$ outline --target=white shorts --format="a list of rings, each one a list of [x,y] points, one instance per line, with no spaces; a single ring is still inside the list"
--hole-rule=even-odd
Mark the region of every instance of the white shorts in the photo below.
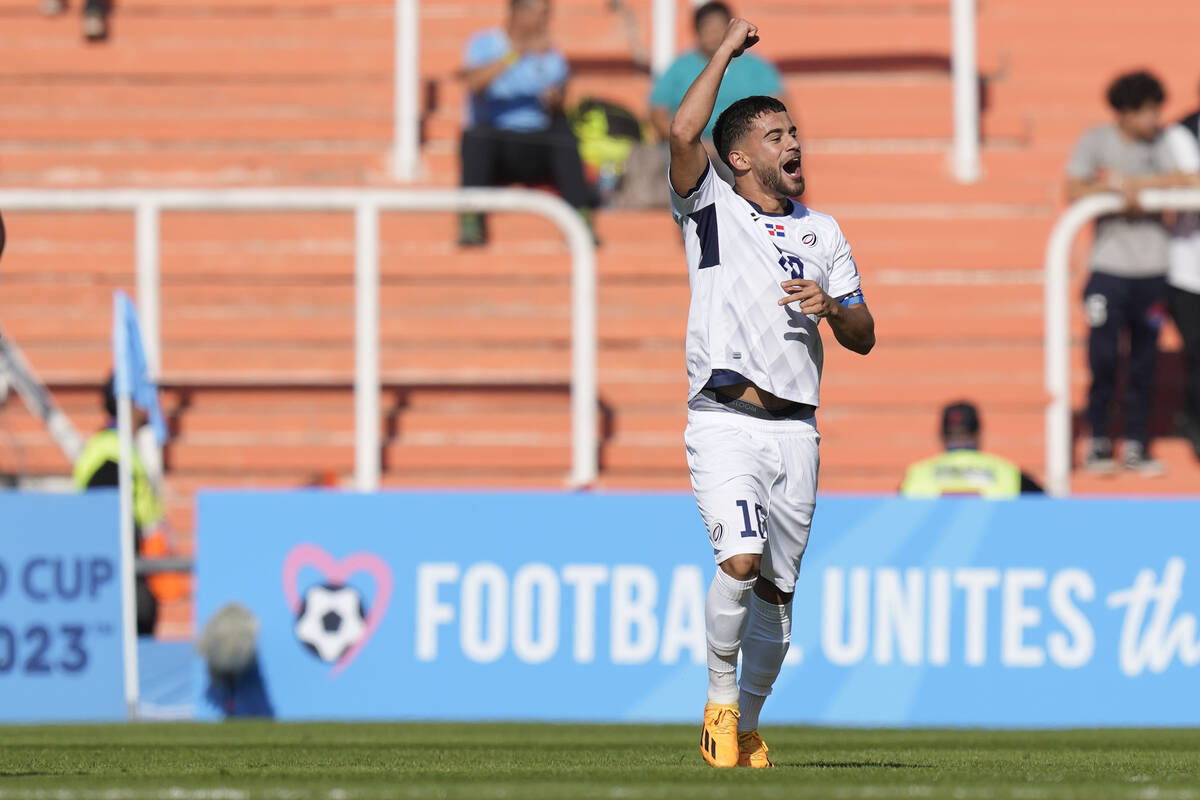
[[[735,411],[689,409],[685,437],[692,487],[718,564],[737,554],[763,555],[759,573],[783,592],[793,592],[808,539],[814,510],[819,466],[819,440],[815,418],[799,419],[761,420]]]

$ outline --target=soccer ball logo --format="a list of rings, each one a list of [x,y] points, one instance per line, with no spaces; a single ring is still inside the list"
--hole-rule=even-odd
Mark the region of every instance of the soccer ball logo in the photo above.
[[[311,586],[304,594],[294,630],[297,637],[315,656],[327,663],[337,662],[364,635],[366,628],[364,620],[366,615],[361,595],[357,589],[349,586],[326,584]]]

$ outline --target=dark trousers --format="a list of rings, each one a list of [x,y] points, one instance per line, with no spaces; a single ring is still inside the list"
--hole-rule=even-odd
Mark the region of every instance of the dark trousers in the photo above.
[[[157,599],[150,590],[148,581],[145,576],[138,576],[135,583],[136,617],[136,628],[139,636],[153,636],[158,616],[158,603]]]
[[[1200,426],[1200,295],[1173,287],[1168,287],[1168,307],[1183,340],[1186,373],[1184,387],[1184,404],[1183,409],[1192,426]]]
[[[1084,291],[1085,309],[1089,326],[1088,355],[1092,378],[1088,399],[1088,419],[1093,436],[1106,437],[1110,435],[1110,421],[1122,334],[1127,333],[1129,345],[1128,379],[1126,383],[1125,416],[1122,432],[1124,438],[1146,443],[1148,438],[1148,423],[1152,398],[1158,335],[1163,321],[1166,286],[1164,278],[1128,278],[1093,272]]]
[[[506,131],[487,126],[477,126],[464,131],[461,145],[462,183],[464,187],[500,186],[515,183],[554,185],[566,202],[576,208],[592,208],[595,204],[592,191],[585,178],[576,136],[565,118],[560,116],[544,131],[520,132]]]

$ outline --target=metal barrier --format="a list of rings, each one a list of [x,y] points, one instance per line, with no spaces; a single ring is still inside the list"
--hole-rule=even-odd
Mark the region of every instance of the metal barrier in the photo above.
[[[1077,201],[1060,216],[1049,237],[1045,258],[1044,290],[1045,384],[1048,400],[1045,423],[1045,458],[1046,490],[1053,496],[1066,496],[1070,491],[1072,433],[1070,385],[1070,315],[1071,311],[1069,261],[1072,244],[1079,231],[1087,224],[1098,217],[1120,211],[1125,205],[1123,198],[1113,192],[1088,196]],[[1146,189],[1138,194],[1140,208],[1150,212],[1200,210],[1200,189]]]
[[[975,0],[950,0],[954,131],[952,161],[954,177],[959,183],[973,183],[980,179],[979,81],[977,63]],[[394,0],[394,24],[395,28],[394,65],[395,116],[393,136],[392,173],[398,180],[408,182],[417,180],[420,172],[419,55],[419,0]],[[656,77],[664,71],[679,53],[676,40],[678,0],[653,0],[651,11],[651,71]]]
[[[393,133],[392,174],[398,181],[411,183],[419,179],[420,173],[420,148],[419,77],[420,69],[419,46],[420,21],[418,0],[394,0],[394,42],[393,65],[395,121]]]
[[[975,5],[975,0],[951,0],[953,113],[954,122],[953,145],[953,170],[955,179],[960,183],[975,183],[981,178],[980,149],[980,108]]]
[[[575,211],[559,197],[540,191],[510,188],[385,190],[345,188],[319,189],[278,187],[247,189],[0,190],[0,207],[7,211],[58,211],[133,210],[136,215],[136,253],[137,299],[150,368],[155,378],[161,375],[159,216],[163,210],[256,211],[353,211],[355,215],[355,344],[356,488],[371,492],[379,487],[380,469],[379,265],[380,257],[378,218],[380,211],[501,211],[534,213],[552,220],[564,233],[571,254],[572,360],[571,381],[572,465],[568,483],[577,487],[592,483],[598,473],[596,287],[595,249],[591,233]]]
[[[135,561],[135,573],[140,576],[145,575],[151,575],[172,572],[181,572],[190,573],[194,571],[194,559],[187,557],[163,557],[147,559],[138,557]]]

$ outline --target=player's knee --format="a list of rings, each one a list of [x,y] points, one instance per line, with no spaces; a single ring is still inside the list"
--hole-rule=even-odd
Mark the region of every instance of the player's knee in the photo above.
[[[706,637],[706,643],[708,650],[719,655],[726,656],[732,656],[738,653],[741,647],[742,643],[741,639],[724,636],[710,632]]]
[[[769,603],[777,605],[783,605],[791,602],[795,592],[785,592],[780,589],[771,581],[763,575],[758,575],[754,588],[754,593],[763,600]]]
[[[735,580],[746,581],[759,577],[759,572],[761,556],[752,554],[737,554],[720,563],[720,569]]]

